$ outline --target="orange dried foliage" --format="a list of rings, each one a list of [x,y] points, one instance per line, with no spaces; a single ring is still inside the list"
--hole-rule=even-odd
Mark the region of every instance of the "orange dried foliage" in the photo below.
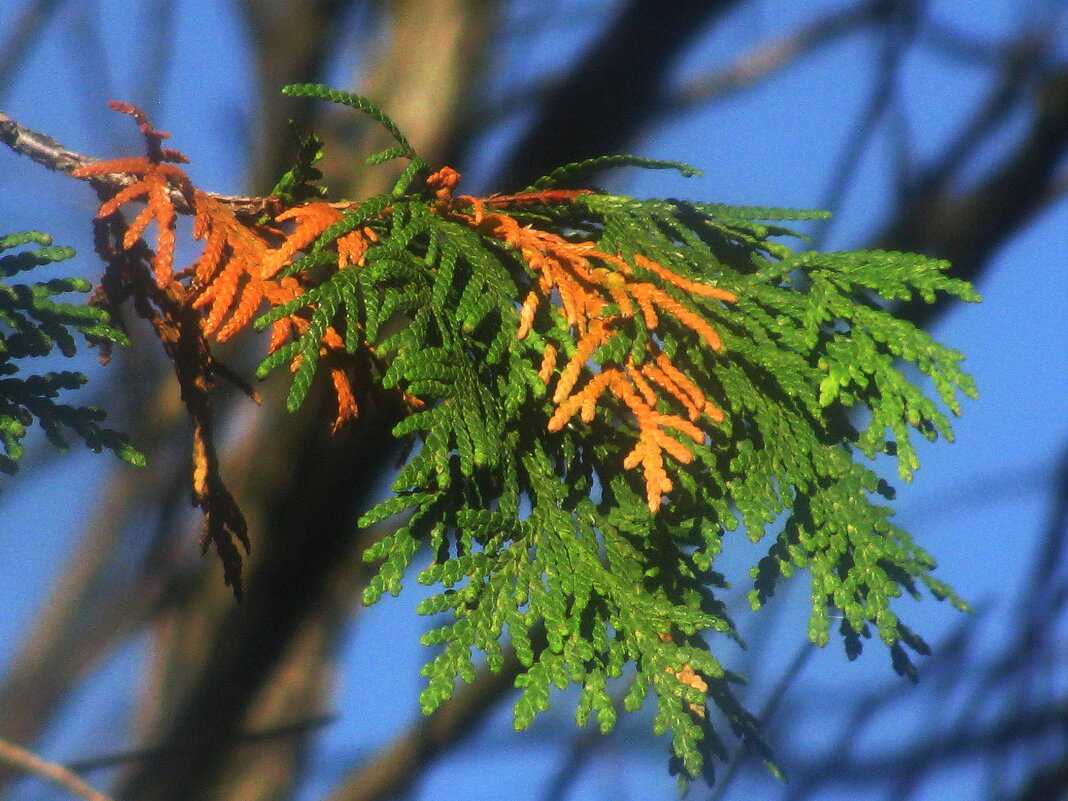
[[[347,423],[358,416],[358,408],[355,389],[352,384],[352,378],[348,369],[349,361],[343,337],[333,326],[328,326],[324,333],[320,350],[320,357],[328,368],[337,400],[338,410],[332,428],[335,433]],[[295,359],[293,366],[294,370],[298,363]]]
[[[164,289],[172,280],[175,243],[176,198],[191,206],[193,202],[193,187],[187,175],[176,163],[188,163],[188,159],[177,150],[162,147],[160,143],[170,135],[155,129],[142,111],[133,105],[112,100],[108,105],[114,110],[134,118],[145,140],[146,152],[145,157],[123,158],[86,165],[72,171],[72,177],[89,178],[108,176],[137,176],[135,180],[103,200],[96,217],[101,220],[116,213],[121,206],[134,200],[141,200],[146,205],[126,228],[122,242],[123,249],[130,250],[138,242],[153,221],[157,226],[157,240],[152,265],[157,287]]]
[[[173,363],[193,425],[191,474],[194,504],[203,508],[205,520],[202,546],[215,545],[223,559],[227,581],[239,596],[241,559],[235,540],[248,550],[249,544],[244,518],[222,480],[213,438],[210,392],[218,375],[235,382],[258,402],[258,397],[242,380],[213,358],[207,338],[225,341],[250,324],[264,302],[274,307],[296,299],[305,291],[300,277],[276,275],[342,214],[338,210],[320,202],[279,214],[278,219],[297,221],[290,236],[239,218],[227,200],[198,191],[178,164],[188,162],[180,152],[160,146],[168,134],[155,129],[140,109],[117,101],[111,107],[134,118],[145,139],[146,156],[93,163],[73,171],[73,176],[93,180],[101,198],[96,221],[97,249],[108,266],[97,301],[113,308],[132,295],[137,312],[151,323]],[[343,337],[331,326],[323,337],[321,352],[339,402],[335,430],[358,414],[351,356],[345,352]],[[204,243],[199,257],[185,270],[175,271],[175,225],[178,214],[193,214],[193,236]],[[368,227],[338,240],[338,268],[359,264],[375,234]],[[310,309],[276,321],[270,333],[269,352],[307,331]],[[118,213],[127,203],[144,203],[128,225]],[[154,252],[142,241],[151,223],[157,224]],[[257,206],[260,211],[278,210],[269,197]]]
[[[194,188],[186,173],[171,162],[187,162],[182,154],[159,145],[169,135],[156,130],[137,107],[115,102],[112,107],[135,118],[145,138],[147,155],[92,164],[74,171],[75,177],[121,176],[122,180],[137,179],[105,198],[98,211],[98,219],[108,218],[129,202],[142,202],[146,205],[126,228],[120,246],[129,252],[136,247],[152,221],[158,228],[152,265],[155,282],[159,289],[178,289],[192,310],[199,311],[200,335],[224,342],[249,325],[265,303],[273,307],[296,300],[305,290],[299,277],[277,275],[343,215],[339,209],[321,201],[282,211],[274,217],[274,223],[295,223],[289,235],[240,219],[225,201]],[[329,369],[339,405],[334,430],[357,415],[356,393],[349,379],[351,358],[345,351],[343,339],[330,327],[323,338],[321,355]],[[178,213],[193,213],[193,237],[205,243],[199,256],[186,270],[174,271],[175,221]],[[362,264],[365,251],[376,238],[369,226],[337,239],[338,269]],[[306,332],[312,309],[305,309],[272,323],[268,354]]]
[[[203,332],[199,315],[190,307],[188,291],[179,281],[172,280],[164,288],[157,285],[150,262],[151,252],[140,241],[128,248],[127,226],[120,216],[109,215],[94,222],[94,247],[107,265],[97,297],[106,308],[116,308],[124,299],[133,297],[133,310],[151,325],[173,365],[183,401],[192,423],[192,450],[191,469],[193,501],[204,512],[203,549],[214,543],[222,559],[226,581],[239,597],[241,592],[240,572],[242,559],[237,543],[248,549],[250,544],[244,519],[235,501],[222,480],[213,439],[213,412],[210,393],[219,377],[227,378],[258,400],[250,388],[214,358]]]
[[[355,419],[358,415],[359,410],[355,394],[348,374],[344,368],[339,366],[332,366],[330,370],[331,378],[338,402],[338,411],[331,430],[336,433],[348,422]]]
[[[332,225],[343,220],[343,213],[336,207],[324,202],[315,202],[285,210],[274,218],[276,223],[293,220],[297,223],[280,246],[272,251],[264,269],[265,276],[270,277],[289,264],[298,253],[304,250]],[[340,237],[335,241],[339,257],[338,268],[343,269],[351,265],[361,266],[367,249],[378,238],[369,226]]]
[[[190,268],[194,294],[193,309],[208,308],[202,324],[205,335],[214,335],[219,342],[227,340],[252,321],[267,293],[264,269],[270,247],[256,227],[243,224],[226,205],[198,190],[195,194],[194,238],[205,241],[204,250]]]
[[[669,667],[665,671],[671,674],[682,684],[707,695],[708,691],[708,685],[704,678],[694,670],[690,664],[686,662],[680,670],[676,671]],[[687,701],[686,706],[690,713],[698,718],[705,718],[707,711],[705,705]]]
[[[524,226],[504,210],[538,204],[568,203],[587,190],[554,190],[477,198],[452,195],[460,176],[447,167],[427,179],[436,196],[438,212],[463,222],[520,253],[534,275],[534,285],[521,304],[517,338],[524,339],[533,329],[539,308],[550,303],[573,330],[577,341],[575,350],[559,372],[552,400],[558,406],[548,422],[549,431],[561,430],[576,413],[587,424],[595,418],[597,404],[607,391],[628,409],[638,426],[638,442],[624,460],[624,469],[642,468],[649,509],[655,513],[672,485],[664,466],[665,453],[684,465],[693,459],[691,452],[667,430],[687,435],[696,443],[704,442],[704,432],[694,424],[703,414],[718,424],[724,420],[723,412],[706,398],[703,392],[651,341],[646,344],[648,356],[639,367],[630,358],[625,365],[605,365],[580,387],[582,372],[591,370],[590,361],[597,349],[619,334],[624,321],[639,313],[650,332],[658,327],[662,313],[670,316],[699,335],[712,350],[721,351],[723,342],[711,324],[660,287],[639,278],[634,268],[650,272],[684,292],[732,304],[738,297],[729,291],[688,279],[638,253],[632,257],[633,265],[620,256],[600,250],[594,241],[571,242],[557,234]],[[557,367],[556,349],[545,353],[538,376],[547,384]],[[662,401],[682,407],[686,417],[657,410]]]
[[[635,253],[632,258],[638,266],[656,273],[674,285],[683,290],[695,294],[732,303],[736,302],[738,298],[736,294],[710,285],[692,281],[665,268],[639,253]]]
[[[115,213],[122,205],[135,200],[143,201],[145,206],[126,229],[122,244],[127,251],[134,246],[152,222],[157,223],[157,241],[152,265],[157,286],[162,289],[172,280],[175,242],[175,225],[176,213],[172,193],[191,194],[192,186],[185,172],[172,164],[153,162],[148,157],[119,159],[91,164],[78,168],[72,172],[73,177],[86,178],[116,174],[138,176],[138,180],[122,189],[101,204],[97,217],[102,219]]]
[[[557,360],[557,349],[553,344],[548,343],[545,348],[538,375],[543,383],[547,384],[551,377],[555,369]]]
[[[589,329],[583,335],[579,341],[574,354],[561,372],[553,397],[553,401],[558,404],[562,403],[572,391],[584,369],[598,347],[608,341],[612,334],[611,330],[598,319],[594,319]]]
[[[276,223],[294,219],[295,223],[294,230],[286,236],[284,242],[270,253],[263,267],[264,276],[273,277],[278,271],[291,262],[295,255],[312,243],[331,225],[343,219],[341,212],[326,203],[317,202],[285,210],[274,218]]]

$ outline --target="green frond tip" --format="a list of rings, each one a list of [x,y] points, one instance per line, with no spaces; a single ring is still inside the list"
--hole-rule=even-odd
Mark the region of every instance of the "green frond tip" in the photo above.
[[[675,170],[687,177],[699,177],[704,173],[698,168],[683,162],[652,159],[631,155],[621,154],[586,159],[556,168],[548,174],[538,179],[525,190],[529,192],[548,189],[568,180],[610,169],[629,167],[658,170],[663,169]]]
[[[42,232],[32,231],[26,231],[0,236],[0,251],[22,246],[28,244],[37,244],[43,246],[48,246],[52,245],[53,240],[51,236]]]
[[[76,334],[87,341],[126,343],[125,334],[111,326],[105,311],[83,304],[56,302],[55,297],[71,293],[87,294],[92,284],[80,278],[54,278],[29,285],[0,282],[0,377],[0,471],[13,475],[24,453],[22,441],[35,421],[55,448],[67,450],[69,433],[74,435],[93,451],[110,450],[129,464],[144,465],[144,456],[131,445],[124,435],[99,425],[105,414],[95,407],[78,407],[59,402],[62,393],[80,388],[88,379],[79,372],[61,371],[24,375],[22,359],[47,356],[57,349],[65,358],[73,357],[77,351]],[[73,257],[73,249],[53,246],[50,236],[35,231],[0,237],[0,252],[33,244],[37,246],[0,257],[0,280]]]
[[[398,145],[368,156],[365,162],[368,166],[376,166],[383,163],[400,158],[408,158],[410,155],[408,148],[402,145]]]
[[[320,84],[306,83],[304,84],[293,84],[283,87],[282,93],[289,96],[315,98],[347,106],[365,114],[382,125],[405,151],[405,155],[410,158],[416,154],[406,138],[390,117],[372,101],[360,95],[332,89]]]
[[[302,138],[291,119],[290,126],[296,145],[295,163],[293,167],[286,171],[273,188],[271,194],[276,197],[288,208],[307,201],[325,197],[326,189],[316,184],[322,177],[322,173],[314,166],[323,156],[323,139],[314,133]]]

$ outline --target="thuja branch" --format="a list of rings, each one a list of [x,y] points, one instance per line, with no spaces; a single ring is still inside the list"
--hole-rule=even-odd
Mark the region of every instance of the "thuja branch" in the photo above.
[[[198,189],[183,166],[188,160],[133,105],[111,104],[136,122],[145,140],[145,155],[99,162],[72,156],[46,137],[6,124],[5,142],[94,184],[102,200],[95,225],[97,250],[107,266],[95,302],[116,313],[126,300],[151,324],[172,361],[194,426],[193,499],[206,512],[205,546],[215,544],[234,590],[240,589],[240,551],[253,539],[224,485],[211,441],[211,390],[217,378],[232,378],[212,356],[213,343],[270,328],[260,378],[285,367],[292,375],[287,407],[300,408],[316,379],[328,381],[336,398],[335,431],[357,417],[372,391],[395,391],[409,413],[392,431],[413,446],[388,498],[362,517],[362,526],[405,512],[406,523],[364,554],[381,565],[363,600],[398,593],[411,562],[426,547],[434,556],[417,580],[442,587],[419,605],[421,614],[451,613],[453,619],[422,638],[441,651],[422,671],[429,681],[420,705],[429,714],[452,698],[457,678],[473,681],[475,649],[493,673],[507,670],[505,638],[517,659],[517,729],[549,707],[550,687],[580,686],[576,722],[613,728],[620,694],[630,712],[655,697],[655,730],[672,736],[673,769],[685,777],[710,776],[712,761],[729,753],[707,710],[716,706],[735,737],[770,758],[756,719],[735,700],[731,675],[712,652],[739,633],[718,592],[724,585],[714,561],[734,529],[773,543],[752,570],[751,603],[756,610],[798,569],[812,576],[810,640],[825,645],[834,618],[851,657],[875,633],[889,648],[895,670],[915,675],[906,647],[922,655],[928,647],[890,608],[903,592],[965,603],[931,574],[935,561],[890,520],[893,489],[863,461],[881,453],[896,457],[902,481],[919,466],[912,437],[952,437],[948,415],[960,413],[959,394],[976,394],[957,353],[883,310],[892,301],[948,295],[977,301],[971,286],[945,276],[946,263],[902,253],[794,253],[778,240],[797,237],[784,222],[822,218],[822,213],[625,197],[558,186],[606,165],[698,172],[687,165],[614,155],[560,167],[522,190],[476,198],[459,193],[460,174],[447,167],[431,170],[385,113],[365,98],[307,83],[284,91],[345,104],[381,124],[397,143],[367,160],[405,164],[391,192],[363,200],[327,201],[315,166],[323,142],[313,135],[299,140],[297,162],[266,199],[229,199]],[[176,265],[176,218],[189,214],[201,252],[190,265]]]

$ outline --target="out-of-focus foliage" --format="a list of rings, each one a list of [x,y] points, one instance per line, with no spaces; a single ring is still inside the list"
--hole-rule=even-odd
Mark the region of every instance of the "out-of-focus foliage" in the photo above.
[[[72,434],[94,451],[110,450],[130,464],[143,464],[143,457],[122,434],[100,425],[106,413],[99,407],[72,406],[59,400],[62,393],[83,386],[88,379],[83,373],[65,370],[26,374],[26,359],[46,357],[57,351],[66,359],[76,356],[78,338],[97,344],[102,342],[126,344],[126,335],[111,325],[107,312],[87,304],[56,300],[61,295],[90,292],[91,284],[81,277],[53,278],[28,284],[8,281],[25,272],[39,278],[41,267],[73,257],[73,249],[53,246],[51,237],[38,232],[23,232],[0,237],[0,252],[16,251],[0,256],[0,377],[0,437],[5,451],[0,456],[0,471],[14,475],[25,452],[23,440],[34,422],[41,427],[53,447],[66,451]]]

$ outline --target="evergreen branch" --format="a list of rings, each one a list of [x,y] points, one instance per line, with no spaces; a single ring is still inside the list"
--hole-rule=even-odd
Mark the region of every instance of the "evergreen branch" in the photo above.
[[[403,157],[414,158],[414,151],[407,139],[390,117],[368,98],[347,92],[330,89],[320,84],[293,84],[283,87],[282,93],[289,96],[315,98],[347,106],[361,112],[381,124],[398,143],[404,151],[389,157]]]
[[[591,158],[556,168],[550,173],[536,180],[524,192],[531,192],[554,187],[566,181],[580,176],[594,174],[605,170],[623,167],[635,167],[645,169],[666,169],[675,170],[685,177],[701,176],[702,172],[697,168],[681,162],[651,159],[628,155],[616,155]]]
[[[717,594],[725,584],[713,568],[726,532],[742,526],[752,541],[772,541],[752,574],[751,605],[758,609],[795,570],[807,569],[813,590],[808,638],[821,646],[830,640],[831,611],[840,611],[843,646],[852,658],[874,632],[887,645],[895,671],[915,676],[906,648],[924,654],[928,647],[891,609],[896,597],[923,591],[966,609],[950,588],[931,575],[935,561],[890,520],[892,489],[857,457],[896,456],[901,479],[909,480],[918,464],[911,436],[952,438],[948,414],[960,414],[958,395],[975,396],[958,354],[885,311],[887,303],[916,296],[928,304],[943,295],[979,300],[968,284],[945,276],[946,264],[897,252],[795,253],[780,239],[798,236],[782,223],[822,218],[823,213],[630,198],[550,186],[584,170],[626,165],[687,170],[686,165],[622,156],[584,160],[552,172],[523,192],[479,198],[455,194],[460,176],[447,166],[430,174],[386,115],[363,97],[300,84],[288,92],[348,104],[384,124],[400,144],[372,159],[411,159],[393,191],[359,203],[289,202],[313,197],[318,140],[308,138],[263,220],[246,221],[214,196],[196,190],[143,112],[120,103],[145,136],[146,156],[81,166],[76,177],[130,176],[131,183],[104,191],[97,227],[109,307],[132,295],[139,313],[151,322],[173,361],[194,426],[194,498],[206,513],[205,545],[216,544],[229,582],[239,591],[240,545],[250,546],[243,519],[219,476],[208,392],[218,371],[207,342],[243,331],[264,304],[271,308],[254,323],[272,330],[260,377],[287,363],[292,375],[287,407],[296,412],[320,375],[328,375],[337,400],[336,431],[353,419],[372,385],[394,391],[409,413],[391,431],[416,446],[393,482],[393,495],[363,515],[362,526],[404,513],[407,522],[363,554],[379,568],[363,593],[365,604],[397,592],[423,546],[434,555],[417,580],[440,588],[419,605],[420,614],[452,614],[422,640],[441,649],[425,667],[421,708],[431,715],[454,697],[457,679],[474,680],[474,653],[482,652],[491,673],[506,669],[505,637],[517,659],[515,725],[522,730],[549,706],[551,687],[578,686],[577,723],[610,731],[617,721],[616,687],[628,712],[655,696],[654,732],[672,734],[671,768],[684,784],[730,753],[708,712],[715,707],[735,737],[771,760],[756,719],[742,707],[716,654],[722,638],[738,641],[736,626]],[[175,192],[189,204],[204,251],[189,269],[173,270]],[[40,327],[13,313],[23,350],[41,349]],[[43,393],[71,385],[74,378],[59,374],[33,383]],[[146,206],[128,226],[115,212],[135,199]],[[849,419],[853,406],[868,410],[863,431]],[[140,237],[154,221],[157,245],[154,254]],[[919,385],[905,366],[913,364],[935,392]]]

